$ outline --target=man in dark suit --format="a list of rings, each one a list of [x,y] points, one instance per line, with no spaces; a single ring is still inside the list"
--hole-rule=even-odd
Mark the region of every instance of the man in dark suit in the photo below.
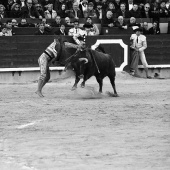
[[[157,22],[153,22],[153,26],[149,29],[149,34],[153,35],[160,34],[160,30],[159,26]]]
[[[118,19],[119,16],[123,16],[125,18],[130,18],[130,14],[128,10],[126,10],[126,4],[124,3],[122,3],[120,4],[120,8],[121,9],[117,10],[116,14]]]
[[[44,23],[40,23],[38,26],[38,31],[35,32],[35,35],[48,35],[49,33],[45,30],[45,26]]]
[[[62,36],[68,35],[68,33],[65,29],[65,24],[61,24],[60,28],[55,31],[54,34],[57,35],[64,35]]]

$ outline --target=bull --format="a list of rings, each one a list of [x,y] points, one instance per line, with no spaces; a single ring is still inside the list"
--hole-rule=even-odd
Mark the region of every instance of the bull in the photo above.
[[[72,88],[72,90],[75,90],[77,87],[77,85],[81,78],[83,78],[83,80],[81,84],[81,87],[85,87],[85,83],[90,77],[95,76],[97,81],[99,85],[99,92],[102,93],[103,80],[107,75],[109,78],[114,91],[114,93],[112,96],[116,97],[118,96],[115,85],[115,79],[116,73],[115,68],[115,64],[112,58],[109,54],[105,54],[105,53],[90,49],[90,48],[87,49],[80,51],[82,50],[80,50],[69,60],[66,66],[66,68],[69,64],[73,69],[75,73],[75,82]]]

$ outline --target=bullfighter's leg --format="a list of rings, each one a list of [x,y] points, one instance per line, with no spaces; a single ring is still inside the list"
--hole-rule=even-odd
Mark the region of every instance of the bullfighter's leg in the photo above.
[[[77,87],[77,85],[80,80],[80,78],[76,75],[75,83],[74,84],[71,90],[75,90]]]
[[[49,80],[49,74],[48,61],[46,55],[43,53],[40,57],[38,61],[39,62],[40,70],[40,76],[38,82],[38,87],[36,92],[34,92],[40,96],[40,97],[44,97],[42,94],[42,89],[45,84],[46,84],[47,80]]]
[[[102,93],[103,80],[103,78],[97,77],[96,78],[96,79],[99,84],[99,92]]]
[[[110,75],[112,76],[108,76],[109,78],[114,91],[114,95],[111,96],[115,97],[118,97],[117,90],[116,92],[115,79],[115,75]]]

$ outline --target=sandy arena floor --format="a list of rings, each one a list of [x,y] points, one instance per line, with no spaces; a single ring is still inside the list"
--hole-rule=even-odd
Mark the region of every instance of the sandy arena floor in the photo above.
[[[117,92],[121,96],[116,98],[108,97],[104,92],[113,90],[107,78],[104,79],[103,95],[99,98],[91,99],[84,98],[92,95],[93,90],[88,90],[91,86],[98,90],[98,85],[94,77],[87,81],[87,89],[81,89],[80,87],[74,92],[70,90],[74,81],[73,77],[49,83],[44,87],[43,93],[46,97],[40,98],[34,93],[37,87],[37,83],[23,84],[0,84],[0,170],[170,170],[170,79],[151,79],[135,78],[123,72],[117,74],[116,81]]]

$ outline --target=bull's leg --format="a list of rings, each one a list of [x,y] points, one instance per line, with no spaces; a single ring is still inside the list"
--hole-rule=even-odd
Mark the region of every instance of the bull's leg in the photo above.
[[[115,79],[115,75],[110,75],[112,76],[109,76],[110,81],[114,91],[114,93],[113,97],[118,97],[117,90],[116,92]]]
[[[102,93],[103,80],[103,78],[96,77],[96,79],[99,84],[99,92]]]
[[[75,82],[72,88],[72,90],[75,90],[77,87],[77,85],[80,80],[80,79],[77,75],[75,81]]]

